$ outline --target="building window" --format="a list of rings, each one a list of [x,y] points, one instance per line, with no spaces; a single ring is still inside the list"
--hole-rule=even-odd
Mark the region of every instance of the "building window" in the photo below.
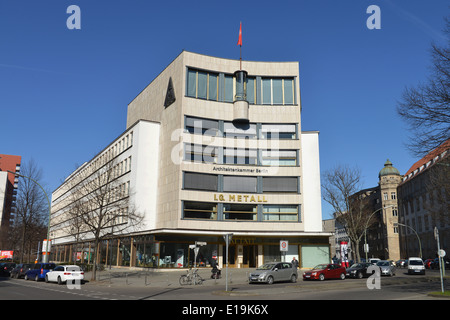
[[[383,194],[383,200],[388,200],[388,194],[389,193],[385,192]]]
[[[224,136],[227,138],[243,138],[256,139],[257,137],[257,126],[255,123],[243,124],[235,123],[227,121],[225,121],[224,124]]]
[[[263,210],[264,221],[298,221],[298,205],[264,205]]]
[[[226,192],[235,192],[252,193],[256,193],[257,191],[257,177],[237,176],[224,176],[223,179],[223,191]]]
[[[189,133],[194,134],[198,134],[210,136],[216,136],[220,134],[219,127],[219,122],[218,120],[214,120],[199,118],[192,117],[190,116],[186,116],[185,119],[185,128]]]
[[[397,208],[393,208],[392,210],[392,214],[395,218],[396,217],[398,216],[398,212]]]
[[[239,204],[224,204],[223,207],[223,211],[224,219],[227,220],[245,220],[256,221],[257,219],[257,206],[255,205]]]
[[[261,138],[264,139],[276,139],[274,140],[283,139],[296,139],[296,125],[294,124],[262,124],[261,127]]]
[[[224,78],[224,101],[227,102],[233,102],[234,100],[234,95],[233,76],[231,75],[225,75]]]
[[[262,150],[262,165],[267,166],[297,166],[297,154],[296,150]]]
[[[197,173],[188,172],[184,172],[184,189],[193,190],[216,191],[218,190],[218,177],[217,175]]]
[[[265,105],[294,105],[294,91],[293,78],[262,78],[262,103]]]
[[[396,193],[395,192],[391,192],[391,198],[392,200],[396,200]]]
[[[224,156],[223,163],[226,164],[249,165],[257,165],[258,151],[255,149],[242,149],[226,148],[222,151],[224,152]]]
[[[246,82],[247,80],[247,87],[246,85],[247,91],[247,100],[249,103],[250,104],[255,104],[256,102],[256,78],[254,77],[247,77]]]
[[[202,99],[218,101],[218,74],[216,73],[202,71],[190,69],[188,69],[187,82],[187,96]]]
[[[183,204],[183,217],[186,219],[198,219],[217,220],[217,203],[196,202],[184,201]]]
[[[298,181],[299,181],[298,177],[263,177],[263,191],[264,193],[269,192],[291,192],[296,193],[299,191],[298,188]]]
[[[218,148],[213,146],[206,146],[190,144],[185,144],[184,159],[186,161],[206,163],[217,163]]]

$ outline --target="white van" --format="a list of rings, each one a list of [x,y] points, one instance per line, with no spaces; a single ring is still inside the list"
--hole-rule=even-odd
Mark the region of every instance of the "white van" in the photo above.
[[[412,257],[408,259],[408,264],[407,266],[408,270],[408,274],[415,274],[417,273],[425,275],[425,267],[422,259],[417,257]]]
[[[377,258],[369,258],[368,260],[370,261],[367,261],[373,265],[375,265],[379,262],[377,261],[381,261],[381,259]]]

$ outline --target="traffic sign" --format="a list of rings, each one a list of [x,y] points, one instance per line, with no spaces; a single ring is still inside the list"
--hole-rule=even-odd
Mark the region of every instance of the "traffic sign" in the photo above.
[[[285,240],[280,240],[280,251],[288,251],[289,242]]]
[[[438,251],[439,258],[440,257],[442,258],[445,257],[446,253],[445,250],[441,249]]]

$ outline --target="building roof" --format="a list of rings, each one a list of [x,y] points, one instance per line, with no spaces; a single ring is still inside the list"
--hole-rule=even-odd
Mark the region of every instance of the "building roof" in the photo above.
[[[392,163],[391,163],[388,158],[384,165],[384,167],[379,173],[379,179],[381,176],[392,175],[399,175],[400,177],[400,173],[399,170],[392,166]]]
[[[424,157],[412,165],[409,170],[408,170],[404,176],[404,180],[403,181],[407,180],[410,176],[415,175],[415,173],[421,172],[423,169],[427,168],[432,164],[434,163],[434,160],[438,160],[439,156],[450,148],[450,139],[448,139],[438,147],[437,148],[433,150]]]

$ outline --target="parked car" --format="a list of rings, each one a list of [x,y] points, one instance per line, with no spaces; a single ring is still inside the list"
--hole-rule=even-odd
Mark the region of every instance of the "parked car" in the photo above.
[[[424,265],[426,269],[431,269],[431,265],[434,263],[434,259],[428,259],[424,261]]]
[[[372,274],[367,272],[367,268],[371,266],[373,264],[369,263],[356,263],[351,266],[351,267],[346,269],[346,275],[349,277],[356,278],[360,279],[364,277],[368,277]]]
[[[394,266],[390,261],[385,260],[381,260],[377,262],[376,266],[380,267],[381,275],[394,276],[396,268]]]
[[[396,267],[398,268],[402,268],[406,267],[406,264],[407,260],[403,259],[399,259],[401,260],[396,261]]]
[[[15,268],[14,267],[17,265],[15,263],[7,262],[4,262],[0,263],[0,276],[8,276],[9,278],[11,270]]]
[[[408,259],[408,274],[414,274],[418,273],[425,274],[425,267],[422,259],[421,258],[413,257]]]
[[[435,258],[431,264],[431,266],[430,264],[431,269],[439,269],[439,258]],[[446,269],[450,269],[450,262],[445,256],[442,262],[444,264],[444,268]]]
[[[272,263],[267,263],[260,266],[254,272],[250,273],[249,278],[249,283],[257,282],[261,282],[271,284],[276,281],[287,281],[296,282],[298,277],[297,269],[293,267],[292,263],[282,262],[276,262]]]
[[[84,283],[84,272],[79,266],[75,265],[67,265],[65,266],[56,266],[53,270],[46,273],[45,278],[45,282],[56,282],[59,284],[65,283],[68,281],[81,281],[78,283]]]
[[[26,271],[24,278],[25,280],[34,279],[35,281],[44,280],[45,278],[46,273],[52,270],[56,267],[54,263],[39,263],[32,265],[34,266],[30,270]]]
[[[322,281],[326,279],[340,279],[344,280],[346,277],[346,269],[340,265],[334,264],[321,264],[316,266],[311,270],[304,272],[303,276],[303,280],[320,280]]]
[[[12,278],[16,278],[16,279],[24,277],[26,272],[32,268],[33,268],[33,264],[17,264],[13,270],[11,270],[10,277]]]

